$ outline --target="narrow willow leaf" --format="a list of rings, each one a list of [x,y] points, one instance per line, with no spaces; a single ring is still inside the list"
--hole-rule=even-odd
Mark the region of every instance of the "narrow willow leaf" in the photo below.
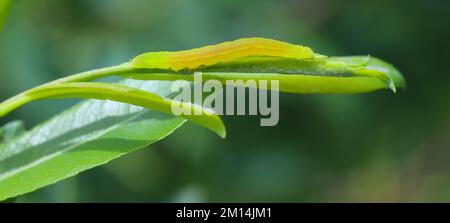
[[[86,100],[72,108],[54,117],[22,135],[4,144],[0,144],[0,200],[2,200],[29,192],[77,174],[80,172],[105,163],[137,149],[142,148],[163,138],[171,133],[185,122],[183,118],[152,111],[141,107],[105,100]],[[121,84],[158,94],[163,97],[171,97],[170,83],[166,81],[140,81],[128,80],[121,83]]]
[[[218,80],[225,84],[226,80],[279,80],[279,90],[283,92],[296,93],[359,93],[368,92],[381,89],[391,89],[395,91],[395,87],[405,87],[405,82],[401,74],[391,65],[377,58],[365,56],[354,56],[352,57],[340,57],[322,58],[303,60],[297,60],[280,58],[260,57],[255,57],[245,58],[223,63],[216,64],[209,67],[174,73],[162,70],[150,69],[127,73],[120,75],[126,78],[142,80],[174,80],[181,79],[193,81],[193,72],[198,71],[202,71],[202,80],[205,81],[213,79]]]
[[[213,80],[218,80],[225,85],[227,80],[243,80],[244,82],[248,80],[265,80],[269,81],[274,80],[279,80],[279,85],[278,90],[283,92],[308,94],[319,93],[337,94],[352,93],[360,93],[389,88],[389,85],[384,81],[377,78],[367,77],[343,77],[307,75],[299,74],[288,74],[266,73],[234,73],[210,72],[202,74],[202,81]],[[174,74],[166,73],[139,73],[135,74],[129,74],[123,75],[127,78],[142,80],[169,80],[184,79],[190,81],[194,79],[193,75]],[[268,89],[270,89],[270,82],[268,82]]]
[[[0,32],[1,32],[7,16],[9,10],[12,4],[12,0],[0,0]]]

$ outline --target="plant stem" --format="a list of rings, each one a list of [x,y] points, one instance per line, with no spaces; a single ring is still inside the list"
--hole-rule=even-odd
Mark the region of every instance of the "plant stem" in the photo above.
[[[68,83],[75,82],[83,82],[114,75],[118,75],[126,73],[135,70],[135,69],[131,67],[129,63],[125,63],[120,65],[103,68],[97,69],[76,74],[55,80],[39,86],[23,92],[19,94],[8,99],[0,104],[0,118],[6,115],[18,107],[30,100],[27,95],[30,91],[34,91],[47,86],[54,84]]]

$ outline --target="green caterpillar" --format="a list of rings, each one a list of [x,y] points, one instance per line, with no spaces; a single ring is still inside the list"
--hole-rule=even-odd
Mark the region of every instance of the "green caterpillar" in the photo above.
[[[171,52],[151,52],[142,54],[133,59],[132,63],[133,67],[138,68],[163,69],[170,69],[176,71],[184,69],[194,69],[203,66],[208,66],[223,62],[231,61],[240,58],[251,56],[263,56],[280,57],[296,59],[303,59],[314,58],[315,55],[313,51],[308,47],[297,45],[270,39],[254,37],[255,38],[244,38],[232,41],[188,50]]]

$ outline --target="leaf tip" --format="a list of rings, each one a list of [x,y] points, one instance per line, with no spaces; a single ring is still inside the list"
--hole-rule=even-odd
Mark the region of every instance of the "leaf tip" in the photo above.
[[[223,139],[225,139],[227,135],[226,132],[225,126],[222,126],[224,127],[220,130],[222,131],[217,132],[219,136]]]
[[[208,128],[218,135],[220,137],[223,139],[227,138],[226,137],[226,128],[224,124],[220,118],[219,118],[220,117],[216,115],[214,116],[218,118],[218,119],[217,123],[213,128],[209,127]]]
[[[397,93],[396,87],[393,80],[390,80],[389,83],[389,88],[395,93]]]

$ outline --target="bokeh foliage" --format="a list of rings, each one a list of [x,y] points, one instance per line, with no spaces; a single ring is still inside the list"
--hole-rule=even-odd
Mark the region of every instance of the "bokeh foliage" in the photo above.
[[[224,117],[228,132],[228,139],[222,140],[205,129],[192,125],[185,125],[163,141],[75,177],[19,198],[19,202],[39,201],[50,202],[132,201],[136,202],[199,201],[275,201],[279,202],[328,201],[450,201],[450,68],[447,64],[450,34],[450,2],[442,0],[420,1],[349,1],[303,0],[299,1],[233,0],[208,1],[204,0],[132,0],[87,0],[71,1],[49,0],[33,1],[15,0],[0,38],[0,101],[21,91],[68,74],[123,62],[143,52],[186,49],[243,37],[262,36],[310,46],[317,52],[329,55],[374,55],[392,63],[403,73],[408,82],[408,89],[393,95],[389,90],[359,95],[280,95],[280,123],[275,127],[259,127],[259,117]],[[76,99],[33,103],[0,120],[0,125],[15,119],[23,119],[28,129],[73,104]]]

